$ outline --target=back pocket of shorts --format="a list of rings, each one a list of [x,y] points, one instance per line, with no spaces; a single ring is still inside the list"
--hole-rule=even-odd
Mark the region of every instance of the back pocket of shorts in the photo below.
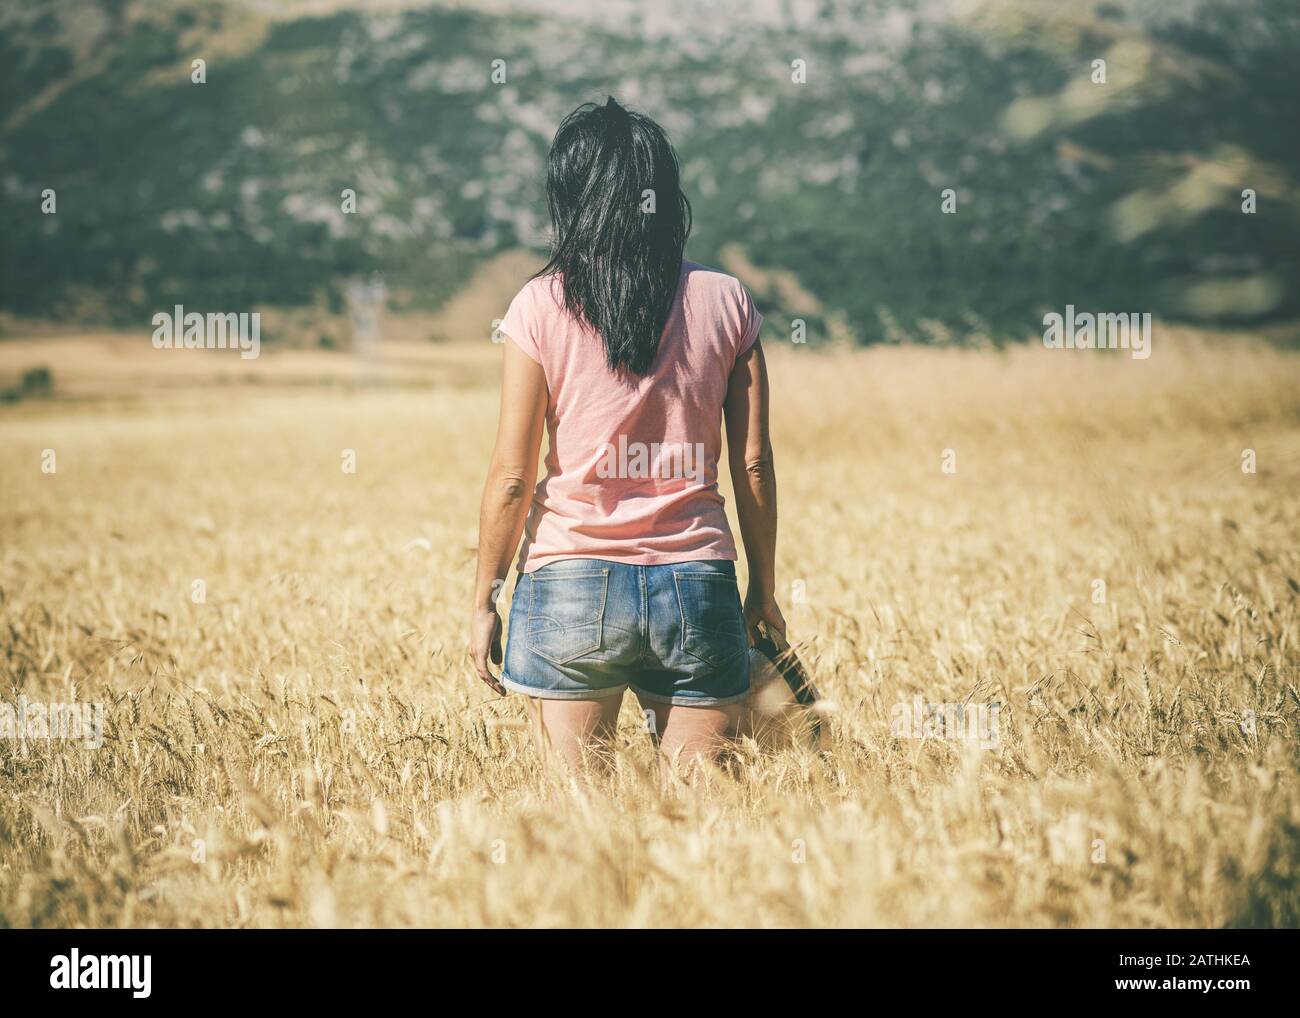
[[[577,572],[559,572],[552,575],[529,574],[530,595],[527,628],[527,642],[529,649],[554,664],[563,665],[600,649],[608,581],[608,569]]]
[[[682,623],[682,648],[687,653],[712,666],[721,667],[747,648],[739,596],[734,576],[722,573],[678,571],[674,575]]]

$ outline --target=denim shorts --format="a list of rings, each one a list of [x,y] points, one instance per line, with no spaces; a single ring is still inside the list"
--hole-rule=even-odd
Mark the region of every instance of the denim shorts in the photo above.
[[[743,700],[749,690],[748,640],[732,561],[707,560],[647,566],[592,559],[560,560],[519,576],[513,595],[502,683],[509,689],[539,698],[592,700],[620,694],[630,687],[641,699],[678,705],[717,706]]]

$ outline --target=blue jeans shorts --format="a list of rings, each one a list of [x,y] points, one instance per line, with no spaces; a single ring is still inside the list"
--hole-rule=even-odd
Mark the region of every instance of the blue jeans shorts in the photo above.
[[[590,700],[619,695],[630,687],[642,700],[692,706],[720,706],[745,699],[749,685],[748,641],[733,564],[729,561],[707,560],[647,566],[592,559],[560,560],[519,576],[512,599],[503,681],[506,688],[540,698]]]

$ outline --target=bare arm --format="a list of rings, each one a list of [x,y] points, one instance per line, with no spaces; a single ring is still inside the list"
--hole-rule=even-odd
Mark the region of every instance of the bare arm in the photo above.
[[[481,502],[476,582],[472,606],[470,656],[477,674],[493,689],[504,696],[505,691],[490,671],[488,662],[501,665],[501,622],[494,606],[521,537],[536,480],[538,458],[548,396],[543,368],[511,342],[506,342],[498,431]]]
[[[742,539],[748,563],[749,585],[745,601],[745,615],[752,634],[761,620],[785,636],[786,625],[775,598],[775,558],[777,527],[776,480],[768,419],[769,389],[764,355],[760,342],[756,342],[735,363],[730,378],[724,408],[730,469]]]

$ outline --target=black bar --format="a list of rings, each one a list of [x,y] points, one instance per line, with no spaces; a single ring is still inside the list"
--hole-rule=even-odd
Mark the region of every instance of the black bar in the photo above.
[[[674,983],[709,986],[728,1010],[748,1001],[768,1005],[787,995],[826,1001],[853,1000],[866,1012],[885,1005],[959,1004],[983,1009],[1014,1001],[1047,1007],[1127,1000],[1220,1008],[1294,999],[1297,934],[1290,931],[1119,930],[1115,931],[753,931],[39,930],[5,932],[0,939],[0,982],[7,1002],[143,1007],[302,1004],[377,1006],[406,997],[429,1007],[575,1005],[611,1000],[605,992],[670,1000]],[[80,980],[121,975],[122,988],[54,988],[50,982],[69,979],[75,949]],[[86,960],[88,956],[137,956],[136,968]],[[147,997],[134,996],[143,985],[145,955],[149,957]]]

